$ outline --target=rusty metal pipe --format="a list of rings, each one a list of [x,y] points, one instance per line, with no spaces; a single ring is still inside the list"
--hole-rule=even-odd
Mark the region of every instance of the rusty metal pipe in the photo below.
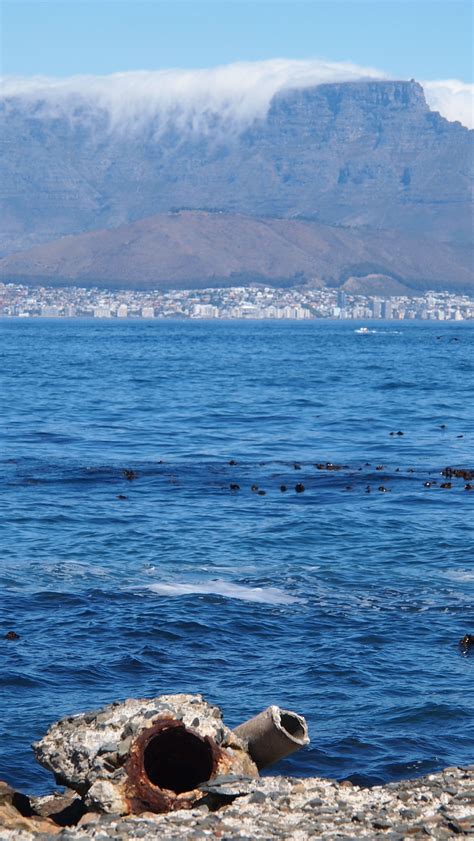
[[[193,791],[202,783],[207,781],[216,771],[222,752],[213,739],[201,735],[181,722],[170,718],[162,718],[153,726],[144,730],[132,746],[125,768],[128,774],[127,789],[128,801],[132,811],[137,813],[147,809],[159,812],[167,811],[173,808],[187,807],[193,798]]]
[[[161,788],[173,791],[177,794],[193,790],[201,783],[206,781],[211,777],[213,770],[213,753],[211,744],[198,735],[184,728],[168,728],[150,739],[143,753],[143,767],[145,773],[152,784]]]
[[[272,705],[253,718],[235,728],[233,732],[247,745],[248,752],[259,770],[272,764],[298,750],[310,742],[306,720],[296,713]]]

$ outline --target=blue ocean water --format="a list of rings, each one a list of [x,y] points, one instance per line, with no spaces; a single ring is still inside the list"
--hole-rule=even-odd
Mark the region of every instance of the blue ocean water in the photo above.
[[[3,320],[0,325],[2,368],[2,533],[0,653],[0,777],[28,792],[48,791],[53,781],[35,762],[29,745],[59,716],[97,707],[112,700],[181,691],[200,692],[223,709],[226,722],[233,727],[273,702],[307,716],[312,745],[276,766],[275,772],[347,778],[366,784],[403,778],[474,760],[474,657],[458,648],[458,639],[474,631],[473,492],[465,489],[466,480],[441,476],[445,466],[474,468],[472,392],[474,325],[378,322],[374,333],[360,335],[353,322],[176,322]],[[2,639],[12,629],[21,636],[16,642]]]

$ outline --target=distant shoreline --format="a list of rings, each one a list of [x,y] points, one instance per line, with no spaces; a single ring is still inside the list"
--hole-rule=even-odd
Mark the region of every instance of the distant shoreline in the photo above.
[[[333,321],[385,323],[400,323],[408,321],[462,322],[474,320],[474,299],[466,294],[430,290],[422,295],[407,295],[357,294],[330,287],[281,289],[265,286],[252,286],[206,289],[162,291],[117,290],[80,287],[30,287],[13,283],[0,284],[0,317],[15,318],[81,318],[118,321],[154,320],[291,321]]]

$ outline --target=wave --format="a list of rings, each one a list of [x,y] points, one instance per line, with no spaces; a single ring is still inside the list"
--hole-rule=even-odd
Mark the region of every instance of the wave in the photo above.
[[[217,579],[207,582],[187,583],[183,582],[169,583],[158,583],[149,585],[148,589],[162,596],[207,595],[214,595],[251,602],[270,604],[290,604],[301,603],[302,600],[274,587],[265,588],[245,586]]]
[[[443,576],[449,579],[457,581],[466,582],[474,582],[474,570],[458,569],[460,570],[448,570],[443,573]]]

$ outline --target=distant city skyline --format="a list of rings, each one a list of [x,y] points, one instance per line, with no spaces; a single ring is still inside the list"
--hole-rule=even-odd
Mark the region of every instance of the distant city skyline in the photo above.
[[[363,294],[335,288],[280,288],[261,285],[201,289],[147,290],[32,286],[10,283],[0,285],[0,317],[57,317],[61,318],[90,317],[102,319],[144,318],[239,319],[287,320],[328,319],[351,320],[358,319],[462,321],[474,319],[474,299],[467,294],[436,290],[395,296],[381,293]]]
[[[469,83],[473,78],[472,25],[473,12],[471,3],[466,0],[118,0],[117,0],[2,0],[2,73],[6,75],[35,76],[40,75],[65,77],[77,74],[99,75],[134,70],[154,70],[172,67],[201,68],[241,61],[262,61],[276,58],[305,59],[320,58],[334,62],[349,62],[378,69],[393,78],[415,78],[419,80],[457,79]]]

